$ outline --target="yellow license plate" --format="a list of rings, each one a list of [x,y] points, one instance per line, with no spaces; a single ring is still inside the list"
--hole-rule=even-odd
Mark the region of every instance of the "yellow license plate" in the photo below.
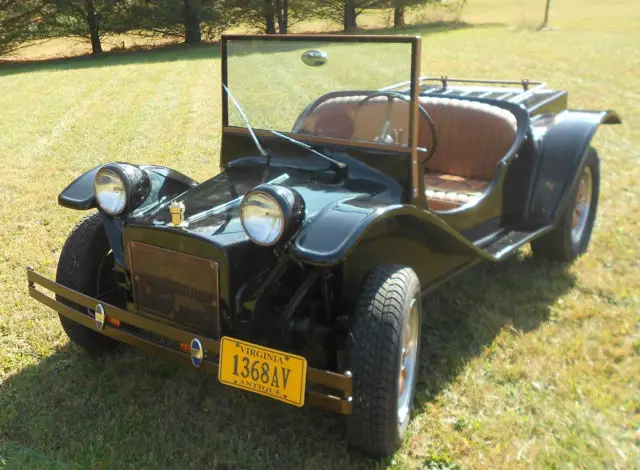
[[[306,358],[224,336],[221,340],[218,378],[221,383],[234,387],[250,391],[300,407],[304,405],[307,364]]]

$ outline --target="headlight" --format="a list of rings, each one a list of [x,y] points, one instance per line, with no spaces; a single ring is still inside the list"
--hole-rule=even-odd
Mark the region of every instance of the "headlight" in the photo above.
[[[147,174],[139,168],[133,165],[116,163],[112,163],[104,166],[97,172],[94,181],[94,190],[96,199],[99,206],[103,211],[112,216],[118,216],[126,211],[130,211],[136,208],[145,200],[149,193],[150,187],[150,180]]]
[[[241,222],[244,229],[251,240],[260,245],[270,246],[279,242],[283,237],[291,234],[299,227],[304,215],[304,205],[299,194],[289,188],[271,185],[262,185],[246,194],[241,204]]]

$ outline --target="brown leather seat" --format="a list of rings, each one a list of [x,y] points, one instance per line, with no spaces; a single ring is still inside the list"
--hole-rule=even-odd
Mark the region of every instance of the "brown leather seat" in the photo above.
[[[502,108],[488,104],[464,100],[425,96],[420,98],[420,102],[433,118],[438,138],[436,153],[425,167],[425,182],[426,196],[431,207],[436,210],[447,210],[478,201],[486,191],[494,175],[496,165],[506,154],[515,141],[517,134],[517,121],[512,113]],[[385,117],[389,114],[391,123],[389,133],[397,144],[408,145],[409,108],[406,102],[393,101],[390,110],[387,97],[374,98],[356,114],[357,105],[367,95],[350,95],[331,98],[323,102],[295,126],[294,131],[337,138],[367,141],[374,141],[380,132]],[[427,121],[421,117],[419,124],[419,147],[431,148],[433,144],[431,131]]]
[[[509,111],[489,104],[463,100],[431,97],[421,97],[420,101],[434,120],[438,138],[438,142],[435,155],[427,164],[425,172],[425,182],[426,196],[431,207],[436,210],[452,209],[476,201],[482,197],[493,178],[497,163],[504,157],[515,141],[517,134],[517,122],[515,116]],[[432,134],[426,120],[422,119],[419,126],[419,147],[431,148],[432,144]]]
[[[367,96],[363,94],[334,97],[324,101],[294,126],[294,132],[343,139],[348,139],[369,142],[375,142],[381,130],[382,125],[388,113],[391,124],[389,133],[394,136],[394,143],[408,146],[409,107],[406,102],[394,100],[389,109],[389,100],[385,97],[372,98],[357,112],[358,104]]]

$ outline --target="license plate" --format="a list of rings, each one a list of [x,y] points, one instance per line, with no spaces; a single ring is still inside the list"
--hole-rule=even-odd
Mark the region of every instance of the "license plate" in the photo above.
[[[307,363],[304,357],[298,356],[224,336],[221,340],[218,378],[221,383],[269,397],[300,407],[304,405]]]

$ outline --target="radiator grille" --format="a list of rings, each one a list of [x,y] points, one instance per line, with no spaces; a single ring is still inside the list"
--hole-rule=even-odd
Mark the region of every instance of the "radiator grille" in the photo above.
[[[129,249],[135,302],[139,310],[160,316],[182,324],[201,329],[217,336],[219,331],[218,265],[215,261],[138,242],[129,242]]]

